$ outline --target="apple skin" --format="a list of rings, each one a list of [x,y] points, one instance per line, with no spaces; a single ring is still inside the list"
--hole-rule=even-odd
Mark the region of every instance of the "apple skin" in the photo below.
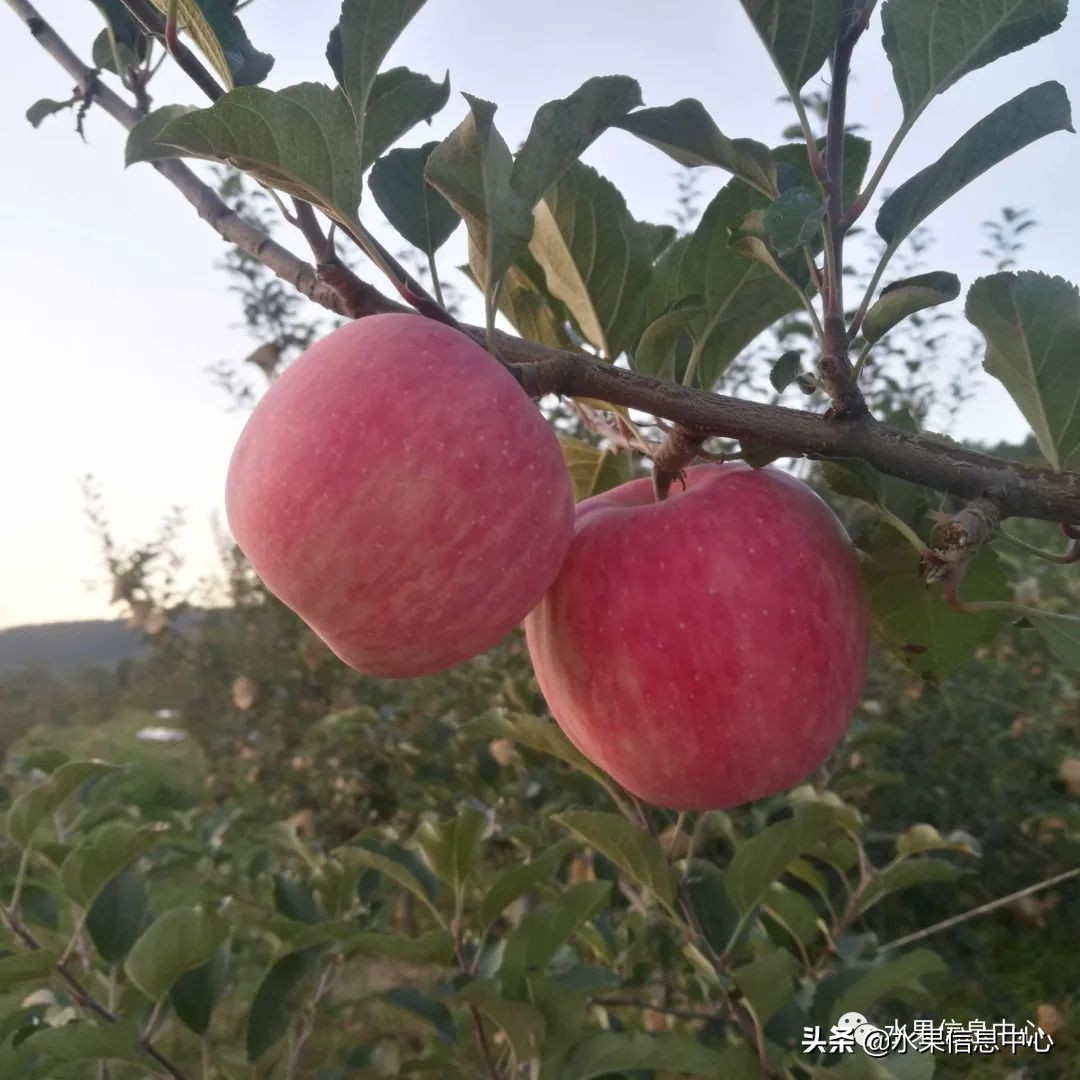
[[[734,463],[700,465],[687,470],[685,491],[676,483],[665,501],[655,502],[650,479],[635,480],[578,505],[574,539],[556,582],[526,620],[527,645],[540,686],[555,719],[574,746],[634,795],[659,806],[683,811],[728,808],[790,788],[821,765],[850,722],[864,683],[869,645],[869,614],[866,592],[853,547],[832,511],[805,484],[782,472]]]
[[[574,505],[567,471],[554,433],[513,377],[479,345],[454,329],[414,315],[386,313],[343,325],[313,345],[275,380],[252,413],[233,452],[226,483],[226,510],[232,534],[269,590],[295,611],[346,664],[375,677],[412,677],[439,671],[485,651],[521,622],[554,579],[572,537]]]

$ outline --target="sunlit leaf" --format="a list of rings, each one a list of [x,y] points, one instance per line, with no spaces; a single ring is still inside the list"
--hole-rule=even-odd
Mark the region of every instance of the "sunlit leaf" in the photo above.
[[[142,935],[131,949],[124,966],[127,977],[151,1000],[160,1001],[184,973],[208,961],[231,933],[229,923],[218,914],[202,908],[174,908],[160,915]]]
[[[274,58],[255,49],[249,39],[241,21],[227,0],[177,0],[178,25],[181,31],[189,35],[226,87],[255,85],[263,81],[273,66]],[[151,0],[163,15],[168,12],[170,0]]]
[[[946,303],[957,298],[960,292],[960,282],[956,275],[946,272],[933,272],[895,281],[882,289],[877,299],[869,309],[862,324],[862,334],[867,342],[877,342],[896,325],[916,312]]]

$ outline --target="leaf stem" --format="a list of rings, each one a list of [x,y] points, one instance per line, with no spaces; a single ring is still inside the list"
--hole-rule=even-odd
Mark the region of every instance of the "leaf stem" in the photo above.
[[[930,549],[914,530],[885,506],[876,501],[873,505],[880,518],[888,524],[908,540],[912,547],[924,558],[928,556]]]
[[[446,309],[436,262],[434,252],[430,251],[427,253],[428,265],[432,283],[432,288],[435,300],[441,308]]]
[[[1000,529],[996,535],[1021,550],[1052,563],[1063,565],[1068,565],[1080,562],[1080,542],[1071,541],[1065,553],[1051,552],[1029,543]]]
[[[853,380],[858,381],[873,345],[871,342],[865,342],[854,365],[852,374]]]

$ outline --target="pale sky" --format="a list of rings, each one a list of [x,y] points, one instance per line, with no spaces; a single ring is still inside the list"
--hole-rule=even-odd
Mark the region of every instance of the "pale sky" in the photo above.
[[[0,175],[0,302],[5,357],[0,409],[3,499],[0,521],[0,625],[112,616],[106,589],[85,587],[101,577],[99,552],[83,521],[79,477],[95,474],[121,544],[146,540],[172,505],[189,512],[183,540],[190,580],[215,568],[210,521],[222,509],[221,488],[231,448],[244,421],[203,370],[216,361],[241,359],[252,347],[223,275],[212,268],[224,245],[149,166],[123,167],[123,131],[96,109],[87,119],[87,146],[73,132],[70,114],[50,118],[35,132],[24,119],[25,108],[39,97],[68,97],[69,79],[0,4],[0,139],[5,167]],[[548,0],[542,10],[501,0],[430,0],[389,56],[388,65],[402,64],[438,77],[449,67],[454,94],[431,128],[416,128],[404,145],[443,137],[465,114],[460,89],[499,102],[497,122],[511,147],[523,139],[535,108],[597,74],[625,73],[640,79],[646,105],[664,105],[686,96],[700,97],[725,133],[775,143],[789,116],[774,100],[782,86],[735,0],[691,0],[659,7],[650,0]],[[1080,173],[1080,139],[1057,133],[1022,152],[955,198],[929,222],[938,238],[927,269],[955,270],[965,284],[986,270],[979,224],[1004,205],[1028,207],[1041,222],[1029,235],[1022,266],[1079,279],[1075,179]],[[1063,82],[1080,110],[1075,58],[1080,52],[1080,17],[1074,15],[1056,35],[964,79],[934,103],[894,162],[885,184],[895,185],[939,155],[973,122],[1029,85],[1053,78]],[[322,53],[339,5],[331,0],[258,0],[244,15],[254,44],[278,57],[267,86],[332,79]],[[676,196],[676,167],[667,158],[622,132],[609,132],[584,158],[620,186],[637,216],[667,222]],[[857,54],[851,113],[880,150],[898,122],[899,108],[876,20]],[[974,438],[1021,438],[1026,426],[997,383],[982,375],[979,395],[961,417],[953,433]],[[92,4],[40,0],[39,8],[85,60],[101,23]],[[155,103],[203,103],[181,74],[165,70],[154,83]],[[400,245],[369,201],[361,215],[394,248]],[[463,261],[461,230],[440,257],[447,269]],[[710,194],[727,177],[709,169],[701,186]]]

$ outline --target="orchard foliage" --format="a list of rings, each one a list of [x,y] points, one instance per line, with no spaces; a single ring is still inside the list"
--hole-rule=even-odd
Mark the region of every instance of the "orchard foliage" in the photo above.
[[[952,270],[903,263],[925,249],[925,224],[958,191],[1031,142],[1072,129],[1065,89],[1046,81],[999,105],[915,176],[885,178],[896,151],[930,103],[971,72],[1039,41],[1062,24],[1067,0],[741,0],[798,116],[779,146],[721,130],[698,100],[646,105],[633,78],[606,74],[541,107],[516,153],[497,129],[495,104],[466,94],[460,123],[444,141],[397,147],[450,102],[450,81],[384,63],[391,46],[423,12],[423,0],[346,0],[327,44],[323,81],[269,90],[273,61],[244,31],[243,5],[223,0],[94,0],[106,21],[72,99],[31,105],[31,123],[73,106],[79,127],[96,102],[126,123],[111,86],[134,103],[125,160],[194,190],[221,233],[247,238],[227,259],[259,347],[250,359],[270,375],[314,338],[313,324],[271,270],[342,315],[391,310],[335,250],[342,238],[362,250],[421,314],[452,323],[436,257],[462,222],[468,237],[468,276],[483,298],[486,343],[500,357],[513,351],[496,318],[539,347],[507,366],[546,390],[545,364],[603,364],[617,403],[580,395],[550,413],[578,499],[647,472],[670,484],[696,456],[738,456],[756,467],[795,451],[827,457],[784,431],[809,415],[770,408],[801,393],[857,451],[804,473],[842,512],[861,555],[880,650],[849,740],[811,783],[732,812],[677,816],[643,806],[582,757],[549,720],[517,639],[439,678],[389,684],[344,670],[230,551],[228,605],[180,631],[181,602],[152,577],[172,539],[126,554],[104,539],[116,590],[152,646],[119,695],[137,707],[95,730],[30,735],[8,755],[4,813],[0,1073],[5,1077],[367,1077],[416,1075],[549,1078],[727,1076],[922,1078],[956,1065],[942,1057],[804,1054],[801,1033],[856,1009],[879,1021],[969,1008],[999,934],[962,930],[961,948],[919,936],[939,919],[1075,867],[1078,834],[1075,738],[1080,622],[1074,617],[1078,519],[1043,511],[1066,535],[1035,519],[1000,527],[1016,490],[1075,506],[1080,460],[1080,295],[1072,284],[1013,265],[1021,223],[1008,215],[994,248],[1008,254],[995,273],[968,284],[964,307],[986,369],[1011,394],[1033,430],[1023,465],[971,455],[924,428],[941,416],[940,385],[924,367],[943,350],[941,321],[963,288]],[[634,219],[616,185],[580,159],[596,139],[640,138],[685,167],[730,175],[700,216],[681,214],[680,228]],[[861,35],[879,24],[904,113],[900,129],[885,148],[874,148],[847,124],[848,72]],[[985,1008],[1030,1016],[1044,987],[1069,995],[1066,947],[1030,993],[1008,981],[1022,965],[1004,959]],[[212,104],[153,104],[149,90],[163,43]],[[847,303],[843,239],[872,205],[880,251]],[[164,705],[178,710],[190,742],[149,752],[134,734]],[[285,258],[268,235],[281,216],[305,233],[319,271]],[[43,46],[68,65],[53,31],[25,0],[8,0]],[[370,233],[372,202],[412,251],[395,258]],[[220,165],[225,205],[193,173],[168,171],[183,160]],[[715,426],[664,425],[672,405],[695,403]],[[971,466],[1010,480],[971,496],[963,479]],[[870,453],[885,442],[918,455],[918,485],[901,458]],[[1026,917],[1053,920],[1052,894],[1035,893]],[[996,869],[991,897],[976,872],[980,856]],[[746,414],[726,392],[771,402]],[[832,95],[812,89],[824,70]]]

